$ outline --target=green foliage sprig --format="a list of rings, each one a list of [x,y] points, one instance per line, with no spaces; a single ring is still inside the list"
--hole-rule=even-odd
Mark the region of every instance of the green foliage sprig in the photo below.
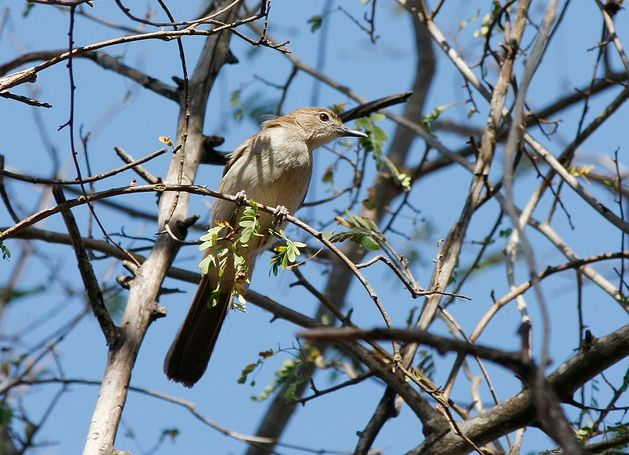
[[[281,366],[275,373],[273,381],[260,393],[252,397],[252,401],[264,401],[270,397],[274,392],[285,385],[287,386],[283,397],[288,401],[293,401],[298,398],[296,394],[297,386],[307,379],[301,372],[304,364],[315,363],[321,355],[320,351],[310,344],[306,344],[300,349],[298,354],[294,358],[284,361]],[[247,365],[242,371],[238,382],[244,384],[248,379],[248,375],[257,369],[269,358],[281,352],[287,352],[281,349],[276,351],[264,351],[259,354],[259,359],[254,363]],[[251,380],[251,386],[255,385],[255,381]]]
[[[345,217],[337,216],[336,220],[338,224],[352,230],[336,233],[332,233],[329,237],[330,242],[341,242],[349,239],[350,240],[368,250],[378,250],[384,242],[384,237],[376,224],[370,219],[346,212]]]
[[[6,247],[2,241],[0,241],[0,251],[2,254],[2,258],[5,260],[9,260],[11,255],[11,254],[10,250]]]
[[[202,242],[198,249],[203,250],[209,250],[199,265],[202,274],[207,275],[211,269],[217,269],[217,279],[216,287],[211,292],[209,306],[216,306],[224,290],[222,286],[222,279],[228,267],[233,267],[234,273],[234,282],[230,297],[235,299],[234,308],[246,312],[246,302],[243,296],[246,284],[250,282],[248,274],[249,268],[242,250],[246,249],[253,238],[262,237],[258,208],[257,204],[252,201],[250,205],[245,207],[238,224],[242,228],[237,231],[226,221],[220,221],[214,226],[208,229],[207,233],[200,238]]]
[[[280,245],[274,248],[275,253],[271,260],[272,268],[270,269],[275,277],[279,271],[279,268],[287,269],[296,262],[297,258],[301,253],[300,248],[306,247],[306,244],[302,242],[292,240],[288,238],[283,230],[278,231],[271,231],[272,235],[284,241],[284,245]]]
[[[368,117],[357,119],[355,123],[358,128],[363,129],[366,133],[368,137],[360,139],[360,143],[367,153],[372,153],[374,157],[378,171],[382,171],[386,168],[390,171],[395,179],[405,192],[410,191],[411,187],[411,181],[410,176],[399,171],[395,165],[384,153],[383,148],[388,137],[384,130],[375,123],[384,119],[384,115],[376,113]]]

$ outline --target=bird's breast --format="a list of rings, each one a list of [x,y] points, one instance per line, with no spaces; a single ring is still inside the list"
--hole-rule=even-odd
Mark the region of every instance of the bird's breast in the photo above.
[[[270,134],[254,136],[242,154],[230,168],[221,181],[219,191],[232,195],[244,190],[248,198],[252,199],[261,204],[273,207],[280,205],[286,207],[291,214],[297,210],[304,199],[310,183],[312,171],[312,154],[303,140],[285,135],[279,134]],[[223,220],[228,220],[234,209],[234,204],[225,201],[217,200],[214,209],[214,221]]]

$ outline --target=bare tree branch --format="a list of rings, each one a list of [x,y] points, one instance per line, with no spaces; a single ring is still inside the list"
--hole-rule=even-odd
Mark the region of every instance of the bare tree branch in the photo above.
[[[115,326],[105,305],[102,293],[90,261],[75,219],[69,208],[61,212],[69,234],[77,260],[77,264],[84,284],[90,306],[100,325],[106,340],[108,346],[113,346],[117,341],[120,334],[119,328]],[[53,194],[58,204],[62,204],[66,202],[62,189],[59,187],[53,187]]]

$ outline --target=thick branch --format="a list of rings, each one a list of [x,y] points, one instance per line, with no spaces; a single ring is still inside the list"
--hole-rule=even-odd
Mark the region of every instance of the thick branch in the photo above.
[[[135,278],[131,281],[128,302],[121,322],[122,332],[121,341],[110,349],[105,373],[83,451],[83,455],[111,454],[121,416],[126,400],[131,374],[139,349],[157,308],[156,302],[164,278],[182,244],[164,232],[165,224],[169,224],[170,231],[180,238],[185,237],[188,202],[188,197],[177,197],[177,206],[173,207],[171,197],[161,197],[158,221],[160,234],[146,261],[137,270]],[[202,152],[203,130],[208,94],[220,69],[228,57],[230,32],[216,33],[222,30],[229,30],[240,22],[232,22],[235,16],[231,12],[220,18],[230,25],[213,29],[206,34],[212,35],[207,40],[192,78],[193,82],[186,93],[193,102],[189,104],[187,98],[182,102],[180,118],[186,118],[185,122],[180,122],[177,136],[182,146],[174,156],[165,182],[181,182],[183,176],[187,182],[193,182]],[[40,70],[62,59],[64,55],[38,66]],[[174,37],[188,33],[184,31],[159,32]],[[215,2],[216,9],[224,6],[227,2]],[[86,46],[76,53],[85,52]]]
[[[601,339],[595,339],[589,347],[580,351],[547,377],[547,382],[554,390],[560,400],[564,401],[570,399],[575,391],[600,373],[629,355],[629,324]],[[459,428],[471,439],[479,445],[485,444],[522,427],[532,424],[536,418],[534,399],[530,390],[525,390],[487,412],[467,421],[459,423]],[[406,455],[439,455],[444,454],[455,455],[468,453],[470,449],[466,442],[456,434],[451,432],[439,439],[428,439],[421,445],[410,451]]]
[[[298,336],[315,341],[372,340],[387,340],[394,339],[405,342],[421,343],[435,348],[439,353],[454,352],[465,355],[473,355],[507,367],[521,376],[525,376],[530,373],[532,365],[517,352],[510,352],[490,347],[466,342],[432,334],[424,330],[414,329],[402,329],[376,328],[371,330],[347,328],[325,328],[300,332]]]

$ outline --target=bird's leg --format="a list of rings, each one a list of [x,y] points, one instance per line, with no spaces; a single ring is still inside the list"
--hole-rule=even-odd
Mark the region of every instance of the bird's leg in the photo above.
[[[284,223],[286,219],[286,217],[290,214],[288,210],[285,206],[279,205],[275,208],[275,209],[273,213],[274,219],[274,226],[278,226]]]
[[[236,204],[239,206],[240,206],[244,205],[247,199],[247,198],[246,194],[244,190],[241,190],[234,196]]]

